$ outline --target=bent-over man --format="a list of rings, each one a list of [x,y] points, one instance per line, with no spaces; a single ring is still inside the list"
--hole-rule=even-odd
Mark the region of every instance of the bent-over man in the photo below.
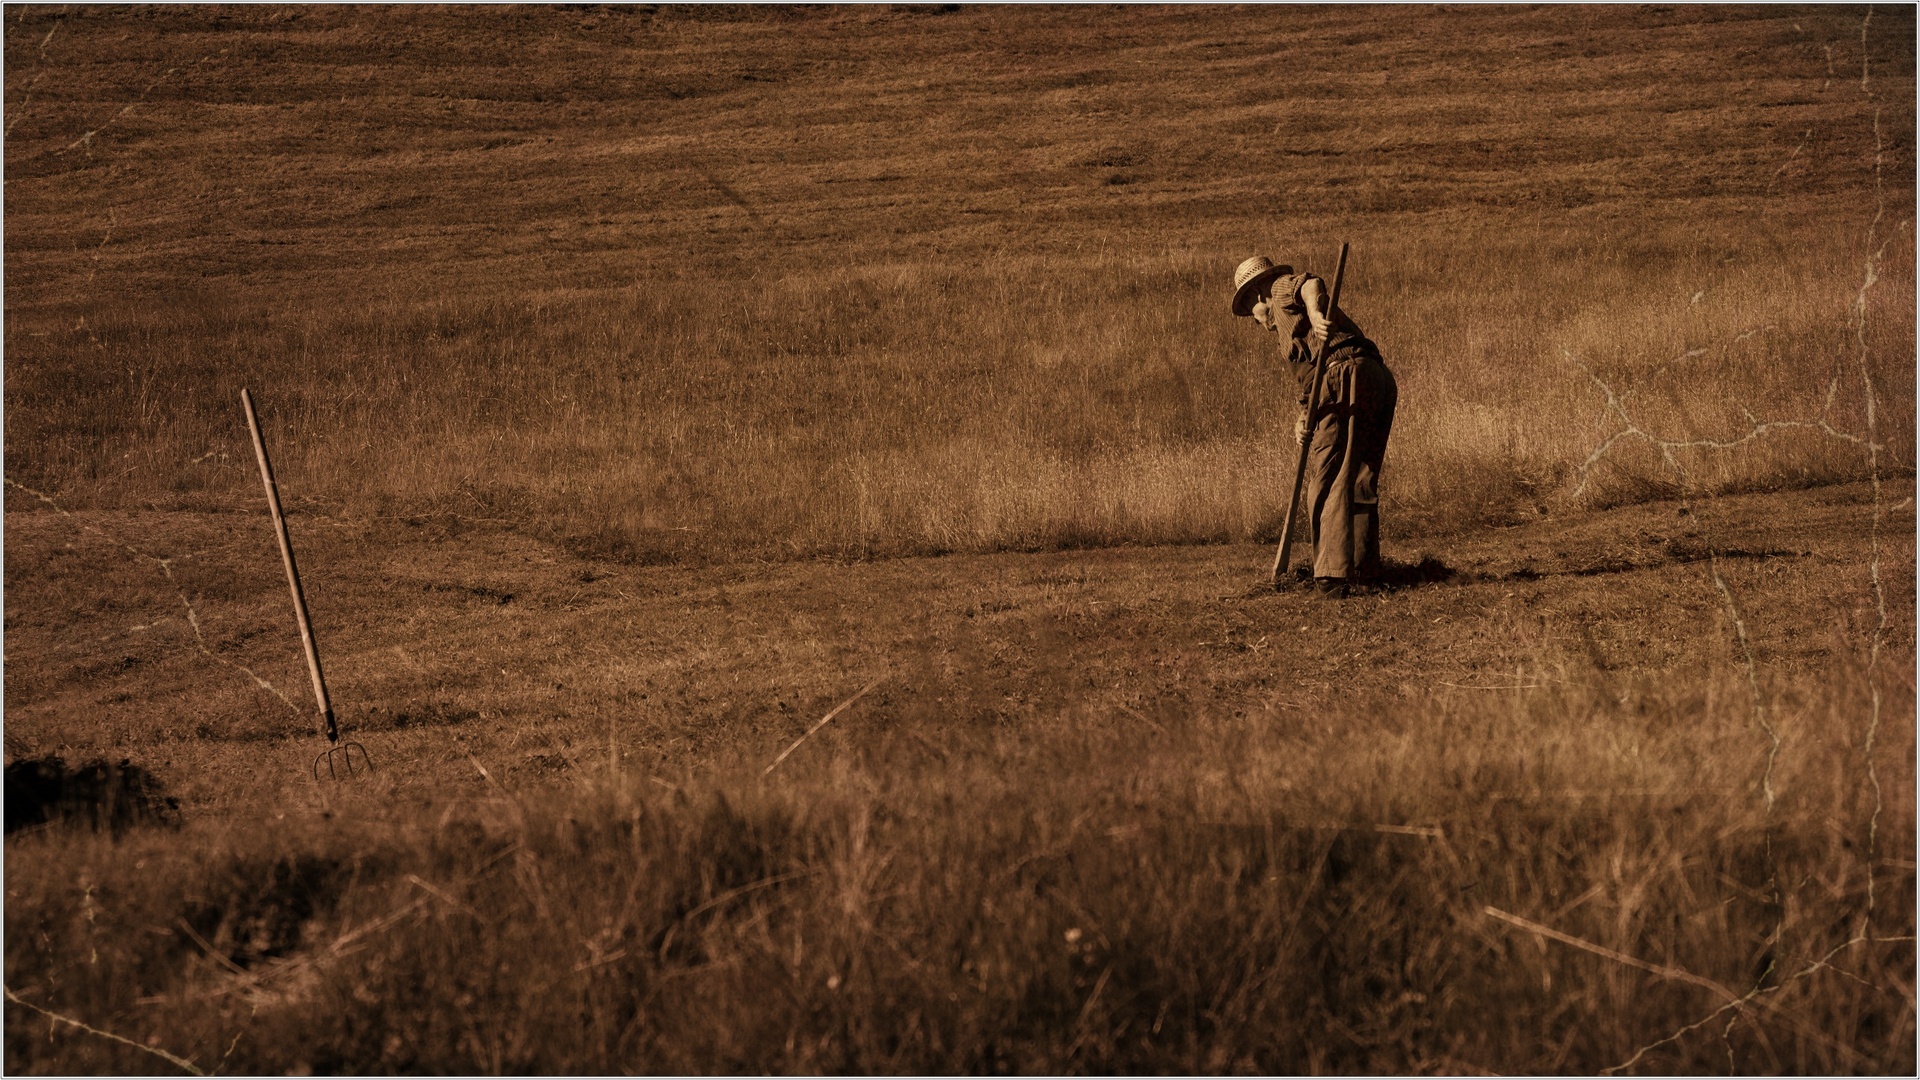
[[[1397,387],[1376,346],[1343,311],[1331,310],[1328,288],[1320,278],[1255,255],[1236,269],[1232,311],[1279,335],[1281,348],[1296,377],[1301,414],[1294,430],[1298,441],[1309,444],[1306,472],[1307,509],[1311,530],[1314,581],[1321,595],[1344,596],[1352,584],[1377,577],[1380,571],[1378,480],[1397,401]],[[1314,350],[1324,339],[1327,346],[1325,381],[1318,410],[1310,418],[1305,413],[1313,390]]]

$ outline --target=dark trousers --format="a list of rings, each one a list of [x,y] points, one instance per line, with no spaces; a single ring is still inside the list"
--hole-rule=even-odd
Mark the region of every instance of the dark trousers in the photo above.
[[[1378,480],[1397,402],[1397,386],[1391,373],[1380,359],[1367,353],[1348,353],[1328,363],[1322,405],[1312,420],[1306,479],[1315,578],[1367,578],[1380,570]]]

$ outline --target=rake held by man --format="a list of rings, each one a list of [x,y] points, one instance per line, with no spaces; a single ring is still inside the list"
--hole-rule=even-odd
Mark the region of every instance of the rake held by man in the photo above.
[[[1294,431],[1301,450],[1273,572],[1276,587],[1285,583],[1296,508],[1304,481],[1313,579],[1319,596],[1340,597],[1380,576],[1379,476],[1397,402],[1397,386],[1376,345],[1337,304],[1347,256],[1344,244],[1331,291],[1320,277],[1258,255],[1243,261],[1235,271],[1232,312],[1278,335],[1282,353],[1296,379],[1301,412]]]

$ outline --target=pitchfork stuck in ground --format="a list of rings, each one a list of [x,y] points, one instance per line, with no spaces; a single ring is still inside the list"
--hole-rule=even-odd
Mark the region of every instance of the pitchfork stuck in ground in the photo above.
[[[323,760],[328,766],[330,778],[337,779],[336,754],[350,776],[357,775],[351,756],[356,749],[370,774],[374,768],[366,749],[355,741],[342,742],[327,692],[315,641],[270,462],[249,392],[243,387],[241,394],[291,592],[305,655],[322,721],[322,729],[330,745],[314,758],[311,766],[314,777],[318,781],[318,768]]]

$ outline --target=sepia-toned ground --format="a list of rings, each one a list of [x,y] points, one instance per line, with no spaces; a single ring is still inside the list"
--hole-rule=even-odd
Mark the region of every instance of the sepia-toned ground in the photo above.
[[[1878,529],[1869,485],[1636,506],[1389,549],[1403,587],[1335,602],[1264,587],[1267,547],[1216,545],[898,559],[642,567],[594,562],[502,529],[296,516],[292,523],[339,716],[376,768],[342,784],[313,781],[317,735],[266,515],[16,510],[8,516],[8,753],[142,762],[180,799],[180,828],[112,842],[44,826],[9,840],[10,979],[45,994],[68,962],[44,934],[79,917],[116,962],[126,932],[178,943],[111,1015],[117,1027],[241,1071],[1074,1070],[1594,1071],[1726,1005],[1707,993],[1520,934],[1489,911],[1541,920],[1596,941],[1670,942],[1642,958],[1778,997],[1752,1033],[1687,1037],[1635,1065],[1671,1071],[1729,1055],[1745,1069],[1899,1068],[1912,1016],[1883,990],[1912,984],[1913,484],[1883,490]],[[1247,881],[1247,837],[1301,894],[1289,923],[1272,899],[1208,900],[1291,929],[1241,929],[1276,972],[1348,964],[1355,986],[1323,990],[1319,1007],[1385,1009],[1378,1031],[1283,1039],[1289,1009],[1208,1006],[1257,974],[1209,971],[1203,942],[1114,940],[1193,917],[1159,892],[1181,879]],[[19,1021],[11,1037],[16,1071],[154,1068],[150,1060],[57,1025]],[[1093,1009],[1093,957],[1071,947],[1083,935],[1149,969],[1093,1023],[1069,1024],[1033,996]],[[618,985],[657,1020],[608,1033],[593,979],[603,958]],[[693,825],[618,867],[622,839],[596,830],[628,818]],[[935,921],[979,925],[942,974],[916,903]],[[1004,880],[959,902],[913,872],[927,858],[943,873]],[[674,924],[738,900],[685,958],[670,949]],[[393,922],[406,941],[479,942],[438,960],[391,955]],[[339,1029],[305,1021],[332,988],[357,995]],[[1357,886],[1387,906],[1346,922],[1323,911]],[[965,969],[997,961],[1013,970],[1011,1007]],[[1028,881],[1022,866],[1073,851],[1068,878]],[[954,852],[954,835],[1011,828],[1001,848]],[[1544,1011],[1514,1006],[1515,979],[1559,992]],[[1637,983],[1637,1008],[1612,1003],[1601,1026],[1571,1001],[1607,1001]],[[615,851],[613,872],[567,866],[573,851]],[[823,714],[870,682],[871,691],[781,758]],[[1792,944],[1773,964],[1749,951],[1769,929]],[[1379,935],[1413,935],[1423,950],[1378,957]],[[1879,625],[1875,572],[1886,616],[1875,665],[1857,648]],[[530,919],[553,934],[536,945],[501,932]],[[742,944],[754,926],[783,927],[780,943]],[[1369,835],[1425,846],[1419,853],[1364,846]],[[489,886],[509,851],[519,867],[506,889]],[[643,879],[665,895],[635,910],[632,891]],[[1671,911],[1647,892],[1694,887]],[[875,921],[901,937],[871,956]],[[1421,986],[1381,1000],[1380,977]],[[1128,887],[1101,879],[1117,850]],[[1408,874],[1444,894],[1405,897]],[[1205,985],[1165,985],[1184,966]],[[875,1035],[909,1021],[922,1038]],[[1508,970],[1476,978],[1470,956]]]
[[[472,755],[507,777],[535,783],[579,765],[605,766],[611,743],[635,773],[673,780],[718,760],[768,760],[837,701],[877,678],[872,696],[815,738],[825,756],[871,730],[909,732],[921,722],[1017,727],[1066,708],[1143,737],[1173,714],[1254,715],[1282,728],[1306,727],[1359,701],[1410,709],[1431,696],[1506,695],[1569,679],[1598,681],[1623,693],[1730,667],[1744,656],[1712,574],[1733,589],[1754,661],[1777,708],[1834,674],[1849,641],[1874,623],[1867,484],[1701,503],[1661,502],[1465,535],[1419,548],[1388,544],[1388,558],[1411,569],[1403,586],[1335,602],[1264,586],[1270,547],[1221,545],[841,562],[635,567],[588,560],[503,530],[296,516],[291,525],[338,718],[387,766],[382,795],[429,801],[447,785],[480,785]],[[120,757],[138,752],[195,811],[255,814],[280,799],[317,797],[301,783],[319,736],[272,529],[263,509],[251,514],[13,512],[8,530],[8,752]],[[1894,630],[1884,647],[1910,651],[1913,501],[1911,479],[1889,489],[1878,557]],[[277,687],[297,708],[258,687],[248,670]],[[235,790],[265,785],[237,806]]]
[[[8,1073],[1911,1073],[1915,1066],[1914,23],[1907,8],[1591,7],[127,8],[6,8],[5,1065]],[[1402,392],[1382,490],[1390,586],[1336,602],[1264,586],[1292,454],[1290,394],[1262,336],[1225,314],[1230,268],[1255,249],[1317,269],[1352,240],[1347,306],[1383,345]],[[337,714],[372,766],[332,780],[237,393],[259,398]],[[27,768],[52,756],[128,785],[40,806]]]

